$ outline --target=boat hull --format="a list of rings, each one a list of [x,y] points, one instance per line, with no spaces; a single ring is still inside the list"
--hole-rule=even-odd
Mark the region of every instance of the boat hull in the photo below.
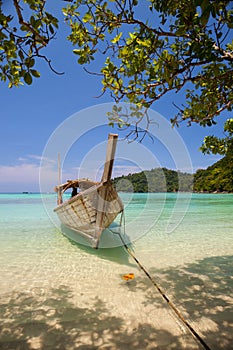
[[[117,216],[117,215],[123,211],[123,205],[121,200],[110,181],[106,183],[100,183],[90,187],[55,208],[54,210],[58,216],[62,224],[88,239],[93,247],[97,248],[99,243],[100,237],[103,231],[110,226]]]

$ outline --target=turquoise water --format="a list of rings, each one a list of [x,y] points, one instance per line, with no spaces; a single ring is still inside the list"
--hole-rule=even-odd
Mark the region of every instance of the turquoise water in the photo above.
[[[0,269],[1,273],[0,296],[0,349],[178,349],[201,349],[184,326],[175,316],[148,279],[123,248],[118,246],[116,236],[112,241],[110,232],[104,234],[101,244],[103,248],[96,251],[83,244],[78,245],[67,239],[60,231],[60,225],[52,211],[57,199],[53,194],[43,195],[43,201],[40,194],[0,194]],[[197,331],[201,334],[211,349],[232,349],[233,318],[232,314],[233,266],[233,194],[226,194],[120,194],[125,205],[125,241],[131,241],[135,255]],[[122,278],[123,274],[134,273],[135,279],[126,283]]]

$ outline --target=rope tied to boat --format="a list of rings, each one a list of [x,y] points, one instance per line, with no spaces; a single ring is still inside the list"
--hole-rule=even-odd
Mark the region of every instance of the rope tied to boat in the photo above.
[[[123,246],[128,253],[134,260],[139,267],[149,279],[153,285],[158,291],[162,297],[168,304],[169,306],[177,316],[188,329],[194,338],[199,341],[204,348],[206,350],[211,350],[199,333],[195,330],[192,326],[185,318],[182,314],[177,308],[174,304],[165,293],[163,290],[150,274],[147,270],[141,263],[134,253],[129,247],[124,240],[122,236],[121,232],[115,232],[111,230],[114,234],[118,234]],[[121,216],[120,222],[120,226],[122,226],[122,220],[123,222],[123,228],[124,236],[126,231],[125,226],[125,218],[124,211],[123,209]]]

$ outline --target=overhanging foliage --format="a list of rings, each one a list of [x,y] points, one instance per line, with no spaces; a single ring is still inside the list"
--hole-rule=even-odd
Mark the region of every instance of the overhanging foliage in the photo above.
[[[98,72],[92,72],[102,77],[103,93],[109,92],[116,102],[123,101],[130,102],[140,107],[148,108],[172,91],[177,93],[181,92],[185,98],[185,105],[177,106],[177,114],[170,116],[173,126],[185,120],[190,125],[194,122],[206,127],[217,123],[217,116],[226,112],[231,112],[233,103],[233,43],[232,38],[233,18],[232,1],[196,0],[93,0],[66,0],[66,6],[63,10],[65,21],[70,26],[70,34],[68,38],[75,47],[73,51],[78,57],[78,64],[86,65],[103,56],[102,66]],[[35,77],[39,77],[40,73],[35,69],[36,60],[43,58],[53,71],[50,59],[45,55],[43,50],[54,37],[58,28],[58,19],[46,9],[46,0],[13,0],[13,13],[7,13],[4,3],[0,0],[0,79],[8,83],[10,87],[25,83],[30,85]],[[229,140],[233,138],[230,132],[226,140],[219,143],[219,139],[208,137],[202,147],[202,151],[224,154],[224,150],[229,149]],[[109,121],[116,123],[121,127],[123,121],[118,119]],[[132,122],[127,119],[127,124]]]

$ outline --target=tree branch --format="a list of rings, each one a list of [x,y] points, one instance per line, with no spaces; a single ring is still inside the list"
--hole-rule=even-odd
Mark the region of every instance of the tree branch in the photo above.
[[[231,107],[232,104],[233,106],[233,101],[228,101],[228,103],[223,106],[213,113],[206,115],[206,117],[203,117],[201,121],[207,121],[213,119],[213,118],[215,115],[219,115],[221,112]],[[193,118],[192,121],[193,122],[200,123],[200,120],[198,119]]]
[[[36,39],[37,37],[42,45],[42,46],[46,46],[48,44],[49,40],[39,34],[29,23],[24,21],[22,14],[20,5],[19,4],[19,0],[13,0],[14,5],[16,10],[19,22],[19,24],[23,25],[29,29],[35,36]]]

